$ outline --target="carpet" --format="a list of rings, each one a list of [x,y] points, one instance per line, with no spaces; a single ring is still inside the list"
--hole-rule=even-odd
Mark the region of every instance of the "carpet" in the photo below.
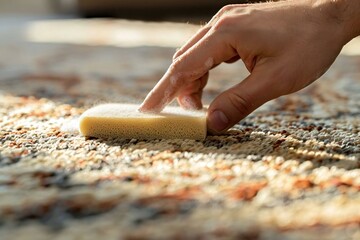
[[[204,141],[186,140],[162,140],[142,141],[135,139],[99,139],[82,137],[73,129],[78,117],[89,107],[103,102],[121,102],[140,103],[168,67],[175,49],[170,47],[143,46],[121,47],[50,43],[36,43],[11,39],[3,29],[0,47],[0,239],[190,239],[360,239],[360,56],[339,56],[334,65],[320,80],[300,92],[271,101],[246,118],[225,134],[218,136],[208,136]],[[248,73],[241,63],[222,66],[211,72],[209,86],[205,89],[204,100],[207,105],[217,94],[243,79]]]

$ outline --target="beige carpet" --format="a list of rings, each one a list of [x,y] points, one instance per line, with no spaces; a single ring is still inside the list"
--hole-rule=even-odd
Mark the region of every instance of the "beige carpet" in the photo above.
[[[360,239],[360,56],[341,55],[333,66],[317,83],[298,93],[270,102],[245,119],[223,136],[208,136],[205,141],[175,140],[140,141],[135,139],[85,139],[72,130],[78,116],[91,105],[104,102],[140,102],[164,72],[169,64],[175,48],[156,46],[157,42],[142,47],[138,45],[115,47],[109,42],[98,42],[90,37],[101,33],[102,28],[93,21],[88,21],[90,34],[78,44],[28,42],[22,38],[28,31],[28,24],[9,21],[0,30],[0,239],[272,239]],[[204,98],[207,104],[219,93],[244,78],[248,72],[239,64],[223,65],[212,73]],[[189,32],[189,27],[178,26],[179,34]],[[83,44],[97,45],[106,44],[110,46],[88,46]],[[53,28],[50,33],[64,30]]]

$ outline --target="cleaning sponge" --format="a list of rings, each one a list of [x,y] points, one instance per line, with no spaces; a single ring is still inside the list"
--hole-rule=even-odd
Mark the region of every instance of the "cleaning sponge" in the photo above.
[[[179,107],[174,107],[168,106],[160,113],[155,114],[151,113],[142,113],[138,111],[139,106],[134,104],[103,104],[92,108],[84,112],[80,118],[79,128],[82,135],[87,136],[108,138],[113,137],[132,139],[133,138],[146,140],[147,139],[190,139],[201,140],[205,139],[207,130],[206,125],[206,112],[202,110],[200,111],[191,111],[185,110]]]

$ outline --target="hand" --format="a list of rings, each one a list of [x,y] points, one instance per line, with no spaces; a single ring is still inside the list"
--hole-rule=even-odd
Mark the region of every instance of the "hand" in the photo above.
[[[229,5],[220,10],[209,23],[205,26],[182,47],[174,56],[173,62],[164,76],[148,95],[140,108],[140,111],[160,111],[176,97],[181,107],[195,109],[202,108],[201,96],[208,79],[209,70],[223,62],[233,62],[241,58],[250,73],[248,77],[236,85],[217,96],[208,108],[208,129],[213,132],[220,133],[234,125],[264,103],[277,97],[298,91],[311,83],[321,76],[331,65],[339,53],[343,45],[351,39],[344,31],[344,27],[338,18],[333,16],[333,2],[326,0],[306,0],[302,1],[284,1],[267,3],[243,5]]]

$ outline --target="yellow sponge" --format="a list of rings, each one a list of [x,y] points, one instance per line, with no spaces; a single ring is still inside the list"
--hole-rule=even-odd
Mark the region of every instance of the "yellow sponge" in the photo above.
[[[92,108],[84,112],[80,118],[79,128],[82,135],[87,136],[108,138],[113,137],[132,139],[132,138],[139,139],[190,139],[201,140],[205,139],[207,131],[206,124],[206,112],[202,110],[200,111],[191,111],[185,110],[179,107],[167,107],[160,113],[155,114],[149,113],[142,113],[138,111],[139,106],[134,104],[103,104]]]

